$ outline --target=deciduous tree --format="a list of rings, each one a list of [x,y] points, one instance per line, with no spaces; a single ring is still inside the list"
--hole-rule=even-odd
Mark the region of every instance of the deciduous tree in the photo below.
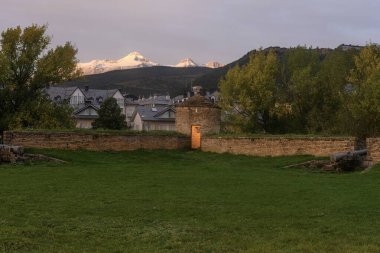
[[[35,127],[35,119],[30,118],[34,113],[27,111],[31,108],[36,108],[45,105],[49,108],[55,107],[47,104],[51,101],[40,102],[45,99],[44,88],[47,86],[78,77],[81,73],[76,67],[78,61],[76,58],[77,51],[72,44],[68,42],[63,46],[58,46],[55,48],[48,48],[51,41],[50,36],[46,35],[46,26],[33,25],[23,29],[19,26],[15,28],[10,28],[2,32],[0,43],[1,48],[0,53],[0,112],[2,116],[0,130],[7,129],[14,116],[23,117],[22,115],[29,115],[23,119],[19,118],[18,122],[23,122],[21,126]],[[34,103],[41,103],[35,107]],[[51,115],[54,115],[54,111],[50,111]],[[66,117],[71,117],[71,115],[66,115]]]
[[[276,54],[273,51],[265,52],[261,50],[250,55],[250,60],[248,64],[242,67],[237,66],[231,69],[220,83],[221,99],[222,108],[227,112],[226,116],[229,121],[231,126],[242,131],[261,131],[268,132],[270,128],[271,118],[271,114],[275,105],[276,81],[276,77],[278,69],[278,62]]]
[[[351,71],[348,80],[352,85],[352,91],[348,92],[347,99],[347,107],[351,115],[351,128],[358,137],[364,137],[380,135],[380,46],[376,45],[369,45],[362,49],[359,55],[355,57],[355,66]]]
[[[285,88],[288,95],[287,101],[292,107],[292,115],[293,115],[295,131],[302,132],[306,132],[310,130],[310,126],[309,122],[310,112],[313,108],[313,104],[316,93],[316,75],[319,69],[320,60],[319,57],[319,53],[315,50],[314,50],[299,46],[298,47],[289,49],[286,53],[283,63],[287,73],[286,77],[282,78],[284,83],[281,87]]]

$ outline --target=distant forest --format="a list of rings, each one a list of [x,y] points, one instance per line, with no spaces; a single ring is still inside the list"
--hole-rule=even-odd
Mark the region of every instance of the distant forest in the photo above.
[[[228,64],[221,68],[218,68],[195,79],[193,82],[207,89],[213,90],[218,88],[218,84],[221,78],[225,76],[229,69],[237,65],[242,66],[246,65],[249,61],[249,56],[260,50],[252,50],[239,59],[233,62]],[[360,46],[346,45],[343,44],[334,49],[326,48],[308,48],[303,46],[299,46],[294,48],[270,47],[263,49],[264,52],[268,52],[272,50],[276,53],[280,61],[286,64],[284,60],[289,54],[297,48],[303,48],[309,51],[315,52],[320,55],[320,61],[324,60],[326,56],[336,51],[342,51],[347,53],[351,55],[359,52],[361,48]]]
[[[287,49],[279,48],[272,48],[254,51],[231,66],[219,83],[222,98],[221,104],[225,112],[225,130],[235,132],[295,133],[332,134],[348,134],[360,137],[374,136],[380,134],[380,47],[376,45],[369,45],[364,48],[343,45],[335,49],[324,49],[300,47]],[[210,83],[216,78],[211,73],[200,78],[204,81]]]

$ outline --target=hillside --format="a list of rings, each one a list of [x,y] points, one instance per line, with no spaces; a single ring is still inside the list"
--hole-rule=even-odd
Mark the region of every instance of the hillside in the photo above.
[[[117,88],[127,93],[137,95],[146,95],[168,93],[172,96],[178,95],[188,90],[194,80],[214,70],[212,69],[204,67],[190,68],[178,68],[162,66],[153,66],[155,67],[150,67],[112,71],[100,74],[84,76],[80,79],[60,84],[58,86],[74,86],[83,87],[88,85],[90,88],[105,89],[112,89]]]
[[[258,50],[252,50],[239,59],[220,68],[215,69],[209,73],[207,73],[204,75],[194,80],[194,84],[200,85],[206,89],[210,89],[213,90],[218,88],[218,84],[220,79],[225,76],[229,69],[237,65],[241,66],[246,65],[249,61],[249,55],[257,51]],[[264,51],[268,51],[272,49],[275,51],[281,61],[286,52],[290,49],[286,48],[276,47],[270,47],[265,49],[264,50]],[[314,49],[320,51],[321,55],[325,54],[326,50],[327,49]]]
[[[233,67],[237,64],[240,66],[242,66],[248,63],[250,54],[256,52],[256,50],[252,50],[236,61],[228,64],[223,67],[215,69],[212,71],[194,80],[194,84],[200,85],[206,89],[217,89],[218,87],[219,80],[227,73],[229,69]],[[347,45],[343,44],[338,46],[338,47],[334,49],[326,48],[314,48],[309,50],[317,51],[319,53],[321,61],[330,53],[336,50],[348,51],[352,51],[357,52],[361,49],[361,46],[351,45]],[[271,48],[275,51],[278,56],[280,62],[283,62],[284,56],[288,53],[291,48],[270,47],[263,50],[268,52]]]

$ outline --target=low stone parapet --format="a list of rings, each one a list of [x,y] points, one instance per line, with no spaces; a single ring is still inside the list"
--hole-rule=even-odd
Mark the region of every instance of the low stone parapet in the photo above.
[[[368,151],[368,158],[374,162],[375,163],[380,163],[380,138],[367,138],[366,143],[366,144]]]
[[[3,133],[4,137],[4,144],[22,146],[25,148],[45,148],[68,149],[79,149],[99,151],[122,151],[142,149],[182,149],[190,147],[190,138],[182,136],[148,135],[129,134],[127,135],[111,133],[62,132],[26,131],[7,131]]]
[[[324,157],[337,152],[346,152],[355,150],[356,144],[356,138],[350,137],[288,137],[275,136],[271,137],[205,137],[202,139],[201,146],[202,151],[221,153],[227,153],[248,155],[257,156],[280,156],[303,155],[310,155]]]

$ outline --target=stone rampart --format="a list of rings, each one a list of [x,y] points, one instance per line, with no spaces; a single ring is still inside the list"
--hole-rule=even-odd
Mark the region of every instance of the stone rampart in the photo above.
[[[111,133],[62,132],[24,131],[5,131],[3,135],[4,144],[21,146],[27,148],[32,148],[81,149],[99,151],[123,151],[141,149],[163,149],[172,150],[190,148],[190,137],[180,136],[142,135],[138,134],[134,135],[126,135]],[[351,151],[356,149],[356,139],[352,137],[284,137],[280,136],[262,137],[225,137],[203,136],[201,142],[201,150],[207,152],[241,154],[256,156],[280,156],[303,155],[328,156],[333,153],[338,152]],[[380,162],[380,138],[376,139],[368,139],[367,144],[371,158],[375,161]]]
[[[280,156],[303,155],[311,155],[324,157],[336,152],[355,151],[356,139],[349,137],[345,138],[335,137],[285,137],[277,136],[275,137],[203,137],[201,143],[201,150],[206,152],[225,153],[240,154],[256,156]]]
[[[4,144],[22,146],[26,148],[45,148],[68,149],[81,149],[99,151],[104,151],[108,150],[115,151],[123,151],[141,149],[166,149],[170,150],[188,148],[190,147],[190,137],[177,136],[145,135],[122,135],[103,133],[92,133],[70,132],[50,132],[18,131],[7,131],[3,133],[4,140]]]
[[[202,134],[211,133],[219,133],[220,129],[221,116],[221,112],[219,108],[215,107],[176,107],[176,131],[186,135],[191,135],[191,129],[192,125],[199,125]]]
[[[380,138],[367,138],[366,140],[366,144],[368,152],[368,158],[374,162],[375,163],[380,163]]]

